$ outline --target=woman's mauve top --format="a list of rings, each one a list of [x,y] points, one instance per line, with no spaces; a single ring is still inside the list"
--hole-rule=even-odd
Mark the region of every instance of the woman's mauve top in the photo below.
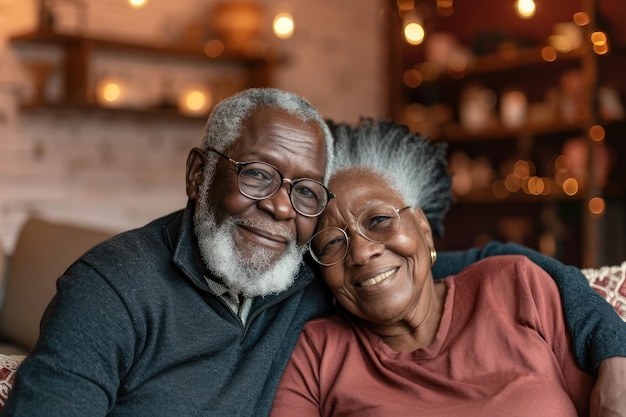
[[[447,292],[442,319],[434,340],[429,346],[410,352],[394,352],[378,336],[352,321],[336,316],[315,320],[306,325],[281,381],[275,400],[272,416],[411,416],[416,415],[439,416],[460,415],[464,417],[496,415],[546,417],[588,415],[592,378],[577,367],[564,321],[559,293],[553,280],[541,269],[522,256],[500,256],[486,259],[470,266],[457,275],[445,278]],[[501,279],[504,274],[514,279]]]

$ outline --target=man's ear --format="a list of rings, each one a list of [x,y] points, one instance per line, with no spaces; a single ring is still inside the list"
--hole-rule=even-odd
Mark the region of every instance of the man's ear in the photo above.
[[[414,215],[417,221],[418,227],[421,233],[424,237],[430,247],[434,247],[434,241],[430,224],[424,213],[421,208],[417,207],[413,212]]]
[[[193,200],[197,200],[199,196],[199,187],[203,180],[203,176],[205,161],[204,153],[202,149],[195,147],[190,150],[187,160],[186,167],[186,193],[189,199]]]

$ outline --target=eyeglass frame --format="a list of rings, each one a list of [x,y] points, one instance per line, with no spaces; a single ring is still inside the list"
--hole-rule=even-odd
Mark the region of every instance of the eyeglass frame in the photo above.
[[[399,227],[390,237],[383,241],[377,241],[366,236],[361,230],[359,226],[359,221],[362,215],[373,207],[382,206],[390,206],[395,212],[400,226],[402,221],[400,213],[412,207],[408,206],[398,209],[392,205],[387,203],[381,203],[367,208],[358,215],[355,222],[349,224],[342,228],[338,227],[328,227],[317,232],[311,237],[307,243],[307,249],[313,260],[319,265],[327,267],[335,265],[343,261],[346,257],[349,251],[351,239],[346,230],[352,225],[356,225],[356,230],[359,235],[370,242],[378,244],[383,244],[394,238],[399,231]],[[330,229],[336,229],[341,231],[346,238],[346,248],[342,257],[338,260],[334,262],[326,264],[321,262],[314,254],[311,245],[314,238],[321,233]]]
[[[238,176],[237,183],[239,192],[246,197],[258,201],[263,200],[271,197],[279,191],[283,183],[287,183],[290,185],[288,193],[290,203],[295,211],[301,215],[307,217],[317,217],[321,215],[332,198],[337,197],[326,186],[319,181],[309,178],[304,178],[290,179],[285,177],[280,170],[271,164],[263,161],[237,161],[219,151],[212,147],[208,147],[206,150],[214,152],[231,163],[236,167]],[[252,196],[243,192],[239,183],[239,176],[242,170],[248,165],[253,164],[254,163],[259,163],[267,166],[275,170],[278,174],[281,181],[277,188],[273,192],[266,196],[262,197],[258,197]],[[326,193],[327,200],[318,214],[308,214],[301,211],[295,207],[292,198],[292,190],[295,185],[302,181],[311,181],[320,185]]]

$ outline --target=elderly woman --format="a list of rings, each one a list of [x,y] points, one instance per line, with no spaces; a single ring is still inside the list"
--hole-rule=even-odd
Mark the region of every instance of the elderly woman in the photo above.
[[[436,261],[433,236],[442,233],[441,221],[450,201],[450,179],[445,170],[445,147],[431,144],[400,125],[365,121],[356,129],[341,124],[337,129],[336,167],[328,187],[337,195],[320,218],[310,245],[310,254],[321,267],[322,276],[341,307],[339,314],[307,323],[281,381],[274,403],[273,416],[405,416],[409,415],[452,416],[518,415],[525,416],[565,416],[588,415],[593,378],[578,368],[565,324],[558,290],[549,275],[522,255],[490,257],[442,280],[434,280],[430,269]]]

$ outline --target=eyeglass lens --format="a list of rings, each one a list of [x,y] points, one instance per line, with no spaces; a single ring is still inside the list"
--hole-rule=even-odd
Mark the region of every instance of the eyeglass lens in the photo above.
[[[369,208],[362,212],[357,219],[356,227],[360,235],[369,240],[375,243],[383,243],[389,240],[397,233],[400,222],[398,211],[393,207],[389,205],[378,205]],[[323,265],[329,266],[339,262],[344,259],[347,254],[349,245],[349,239],[344,229],[332,227],[323,230],[315,234],[310,241],[310,251],[315,260]]]
[[[252,162],[240,164],[240,170],[238,180],[239,189],[245,196],[255,199],[262,199],[267,198],[274,194],[281,187],[283,180],[281,174],[275,168],[268,164],[261,162]],[[299,179],[291,182],[290,197],[291,202],[295,210],[304,215],[309,216],[315,216],[320,214],[325,207],[328,201],[328,194],[325,187],[320,183],[307,179]]]

